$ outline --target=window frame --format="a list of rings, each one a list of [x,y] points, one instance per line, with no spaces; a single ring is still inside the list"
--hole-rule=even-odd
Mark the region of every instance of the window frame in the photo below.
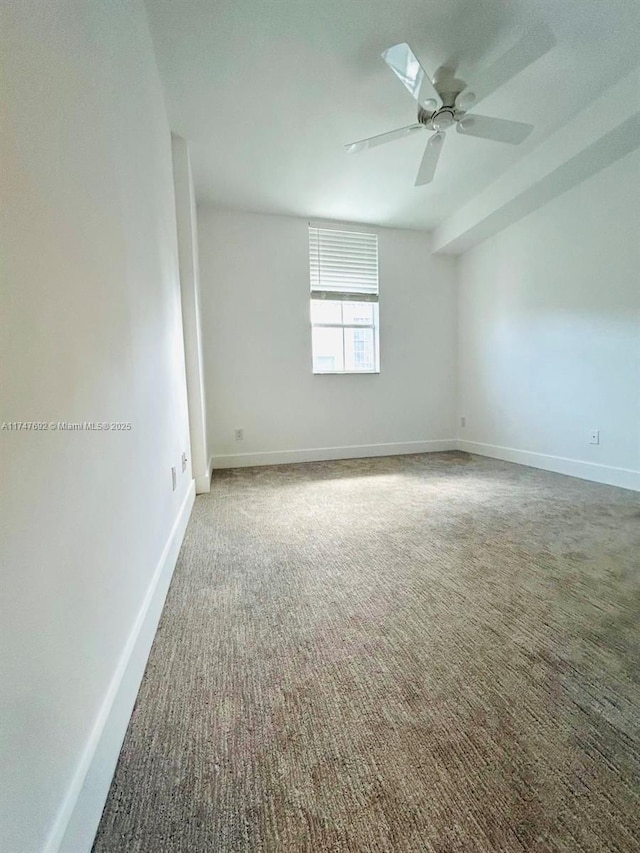
[[[381,371],[380,348],[379,292],[379,276],[378,272],[379,256],[378,233],[373,231],[365,231],[355,228],[313,224],[309,221],[309,240],[310,290],[309,315],[311,330],[311,361],[312,375],[379,375]],[[314,238],[319,249],[321,237],[320,232],[334,232],[338,235],[343,234],[361,235],[367,238],[375,237],[375,261],[376,293],[370,290],[342,289],[337,288],[333,290],[329,288],[313,289],[312,258],[311,248],[312,230],[317,232]],[[316,369],[314,353],[314,339],[313,332],[317,329],[339,329],[342,333],[342,365],[346,364],[346,330],[370,330],[372,343],[373,369],[332,369],[328,370]],[[341,306],[341,316],[344,321],[343,303],[372,303],[372,323],[334,322],[313,322],[313,302],[339,302]],[[319,255],[316,262],[319,273],[321,272],[321,261]],[[332,298],[331,293],[336,293]]]

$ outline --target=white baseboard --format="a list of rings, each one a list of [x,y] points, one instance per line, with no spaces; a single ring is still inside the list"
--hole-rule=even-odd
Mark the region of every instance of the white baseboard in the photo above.
[[[259,466],[294,463],[409,454],[453,450],[457,449],[457,441],[453,439],[440,440],[412,441],[408,442],[332,447],[233,454],[225,455],[214,455],[212,459],[213,469],[219,469]]]
[[[589,462],[528,451],[463,440],[458,439],[458,448],[463,451],[537,468],[609,485],[640,491],[640,472],[632,469],[621,468]]]
[[[74,776],[45,845],[43,853],[86,853],[90,851],[107,796],[119,754],[145,668],[195,497],[194,480],[188,489],[128,639]]]
[[[210,493],[212,467],[213,469],[213,457],[210,457],[208,462],[206,474],[204,476],[195,478],[195,488],[196,494]]]

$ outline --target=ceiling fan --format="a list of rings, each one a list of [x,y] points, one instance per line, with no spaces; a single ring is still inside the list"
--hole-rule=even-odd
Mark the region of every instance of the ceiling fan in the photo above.
[[[522,143],[533,130],[533,125],[469,113],[469,109],[552,47],[556,42],[547,25],[541,25],[524,35],[515,46],[485,71],[473,90],[462,80],[455,77],[455,69],[445,66],[438,69],[432,81],[407,43],[397,44],[382,52],[382,58],[418,103],[417,123],[346,145],[346,152],[353,153],[387,143],[426,130],[435,132],[429,137],[415,183],[416,187],[432,182],[445,138],[445,131],[455,126],[457,133],[516,145]]]

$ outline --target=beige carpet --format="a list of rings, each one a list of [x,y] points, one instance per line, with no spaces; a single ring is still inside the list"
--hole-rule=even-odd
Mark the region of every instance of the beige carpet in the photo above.
[[[456,452],[244,470],[215,474],[211,495],[198,497],[95,844],[96,853],[335,851],[465,853],[580,851],[631,853],[640,850],[639,683],[640,494]]]

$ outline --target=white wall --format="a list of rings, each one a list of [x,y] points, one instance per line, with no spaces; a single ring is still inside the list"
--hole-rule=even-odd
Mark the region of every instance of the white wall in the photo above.
[[[459,432],[465,449],[491,453],[522,462],[624,486],[640,488],[640,445],[640,151],[634,152],[465,254],[459,261],[459,416],[466,416],[466,427]],[[588,444],[589,430],[600,429],[600,446]],[[505,448],[523,452],[505,454]]]
[[[377,375],[313,375],[311,371],[311,340],[309,310],[308,223],[302,219],[201,209],[199,216],[205,374],[210,446],[214,455],[214,467],[385,452],[417,451],[450,447],[455,431],[455,272],[453,259],[431,255],[428,234],[376,228],[379,237],[381,374]],[[244,442],[234,441],[234,428],[244,428]],[[333,453],[319,453],[321,448],[339,448]]]
[[[173,526],[193,489],[190,470],[180,472],[180,454],[189,447],[169,128],[142,2],[130,0],[6,0],[2,5],[2,319],[2,393],[0,421],[119,421],[133,424],[129,432],[1,431],[2,483],[2,773],[0,848],[8,853],[54,850],[62,838],[86,761],[126,648]],[[178,465],[178,488],[172,493],[170,467]]]

